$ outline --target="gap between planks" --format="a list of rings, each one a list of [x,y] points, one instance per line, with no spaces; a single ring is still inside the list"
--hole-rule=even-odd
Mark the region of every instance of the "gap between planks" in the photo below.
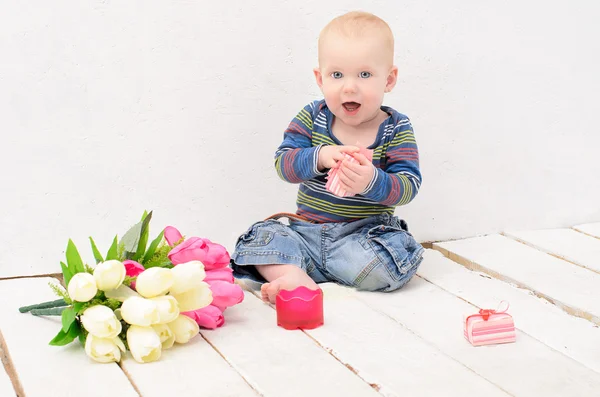
[[[139,389],[134,381],[132,377],[128,372],[124,366],[122,365],[122,361],[121,361],[117,363],[117,364],[123,373],[129,381],[136,393],[141,397],[143,397]],[[124,355],[125,353],[121,354]]]
[[[549,302],[569,314],[589,321],[597,325],[600,325],[600,319],[590,313],[580,310],[556,300],[548,295],[532,289],[515,279],[503,275],[462,256],[454,253],[434,243],[433,249],[441,253],[449,259],[465,267],[470,270],[486,274],[496,279],[506,282],[515,286],[518,288],[528,291],[534,295]]]
[[[590,271],[600,274],[600,272],[595,269],[588,267],[582,265],[566,258],[557,254],[553,253],[542,247],[515,236],[501,232],[499,234],[507,238],[544,253],[558,259],[562,260],[571,264]]]
[[[480,309],[484,308],[466,299],[461,296],[457,295],[453,292],[444,288],[423,276],[416,274],[415,276],[420,278],[426,282],[435,286],[445,292],[455,297],[476,308]],[[570,359],[572,359],[580,363],[580,361],[574,359],[563,352],[550,345],[539,339],[533,335],[525,331],[519,327],[514,327],[517,329],[523,334],[524,334],[546,346],[550,349]],[[504,391],[508,393],[508,391],[504,390],[499,385],[493,384],[498,387]],[[519,289],[521,287],[515,286]],[[467,365],[466,368],[470,369]]]
[[[600,237],[586,232],[575,227],[573,227],[569,228],[579,233],[589,236],[593,238],[598,239],[600,240]]]
[[[330,355],[337,361],[344,366],[349,370],[356,376],[368,385],[377,392],[380,394],[381,386],[375,383],[370,383],[359,374],[357,370],[353,368],[350,364],[344,362],[338,357],[334,354],[333,350],[325,347],[319,341],[302,329],[298,329],[303,333],[310,339],[318,346]],[[249,286],[244,286],[244,289],[249,292],[258,299],[262,300],[259,291],[254,290],[248,287]],[[274,310],[275,310],[274,305],[269,303],[265,303]]]
[[[221,351],[200,332],[199,335],[226,363],[236,372],[253,391],[260,397],[264,397],[264,394],[258,390],[257,386],[253,384],[233,365],[231,361],[229,361]]]

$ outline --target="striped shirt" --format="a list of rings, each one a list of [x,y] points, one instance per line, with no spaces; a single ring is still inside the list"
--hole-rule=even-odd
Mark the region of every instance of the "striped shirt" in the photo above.
[[[419,167],[418,149],[409,118],[388,107],[381,107],[389,116],[379,127],[376,141],[367,149],[373,149],[373,163],[375,167],[375,173],[370,183],[362,194],[349,197],[339,197],[325,189],[327,172],[318,172],[317,163],[319,150],[324,145],[343,145],[332,133],[332,121],[334,116],[327,107],[324,100],[312,102],[303,108],[290,123],[284,134],[284,140],[275,153],[275,166],[280,178],[287,182],[300,184],[297,199],[297,214],[319,223],[350,221],[384,213],[393,214],[396,206],[408,204],[417,195],[422,179]]]

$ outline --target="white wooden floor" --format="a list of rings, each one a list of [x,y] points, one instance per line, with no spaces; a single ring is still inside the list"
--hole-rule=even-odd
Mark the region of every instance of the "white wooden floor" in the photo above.
[[[166,352],[158,363],[139,365],[128,356],[121,365],[92,363],[77,343],[63,348],[51,347],[48,342],[60,328],[59,321],[18,313],[18,306],[53,298],[45,277],[0,280],[0,321],[2,357],[5,369],[0,368],[0,396],[171,396],[380,396],[467,396],[476,394],[488,396],[600,396],[600,222],[560,230],[508,231],[503,234],[434,244],[427,252],[418,274],[402,291],[389,294],[358,292],[331,284],[321,285],[325,293],[325,326],[309,331],[287,331],[276,326],[275,310],[248,291],[244,302],[226,311],[226,325],[218,330],[204,331],[188,345],[177,346]],[[473,348],[463,337],[462,314],[474,313],[480,308],[496,308],[501,299],[508,301],[517,329],[517,343]]]

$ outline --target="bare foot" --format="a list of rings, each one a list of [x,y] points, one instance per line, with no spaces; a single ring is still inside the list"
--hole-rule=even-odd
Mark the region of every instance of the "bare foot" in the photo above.
[[[284,274],[268,283],[263,284],[261,287],[261,294],[263,301],[275,304],[277,294],[282,289],[291,290],[300,286],[304,286],[310,289],[318,289],[317,285],[301,268],[292,268]]]

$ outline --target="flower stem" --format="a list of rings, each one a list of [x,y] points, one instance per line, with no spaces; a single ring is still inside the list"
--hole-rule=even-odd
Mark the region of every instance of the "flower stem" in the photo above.
[[[19,308],[20,313],[25,313],[30,311],[34,309],[41,309],[58,307],[67,305],[67,304],[64,299],[60,299],[52,301],[44,302],[28,306],[24,306]]]
[[[67,308],[65,307],[55,307],[53,308],[37,309],[33,309],[31,310],[31,314],[37,316],[58,316],[62,315],[62,312]]]

